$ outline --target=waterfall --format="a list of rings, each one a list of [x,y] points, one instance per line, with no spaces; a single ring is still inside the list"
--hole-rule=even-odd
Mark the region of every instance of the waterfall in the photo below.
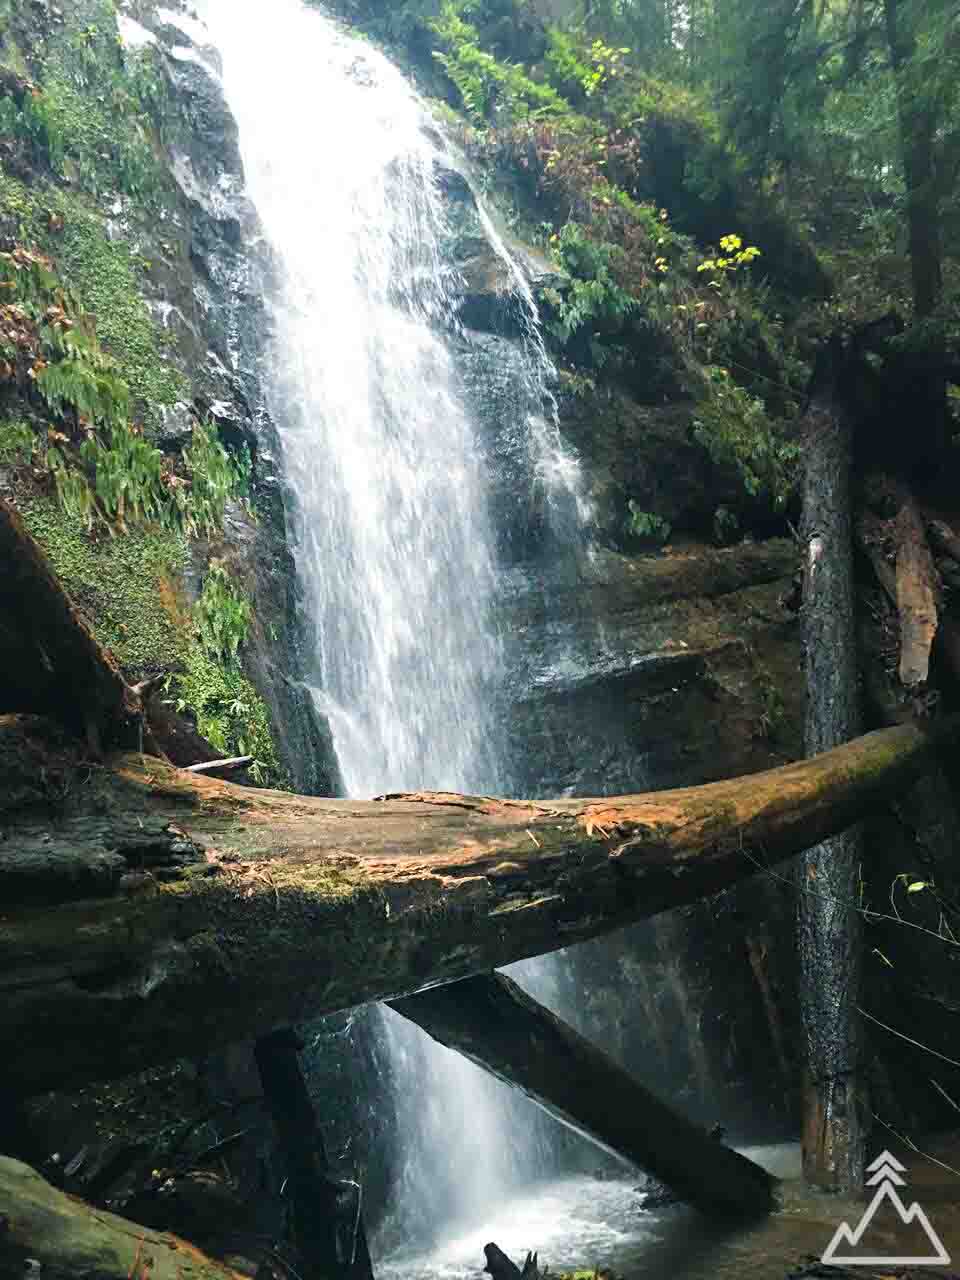
[[[298,0],[273,0],[268,12],[253,0],[208,0],[208,19],[223,65],[225,93],[239,126],[247,183],[278,269],[267,391],[282,442],[292,503],[293,544],[311,636],[317,701],[331,726],[345,790],[360,798],[391,790],[495,791],[504,788],[497,710],[504,669],[504,648],[492,622],[497,573],[482,448],[475,414],[455,358],[457,277],[443,250],[450,237],[438,170],[453,163],[435,125],[401,74],[383,56]],[[393,1220],[399,1237],[484,1218],[518,1184],[542,1167],[550,1126],[530,1103],[385,1009],[379,1031],[389,1050],[399,1151]],[[529,288],[486,214],[482,215],[490,243],[512,272],[527,324],[521,344],[526,430],[534,480],[546,488],[559,525],[581,519],[585,509],[574,461],[561,445],[548,384],[550,370]]]

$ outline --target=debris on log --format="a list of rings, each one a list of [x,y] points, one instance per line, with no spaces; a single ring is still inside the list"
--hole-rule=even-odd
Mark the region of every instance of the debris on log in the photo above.
[[[207,1280],[247,1280],[242,1274],[206,1255],[192,1245],[170,1233],[154,1231],[100,1209],[94,1209],[54,1188],[37,1173],[22,1163],[0,1155],[0,1277],[21,1277],[34,1271],[49,1280],[73,1280],[86,1274],[104,1280],[184,1280],[185,1275],[200,1274]]]
[[[430,989],[390,1004],[393,1009],[414,1022],[441,1044],[453,1048],[506,1083],[514,1085],[560,1122],[663,1182],[682,1199],[711,1215],[746,1215],[767,1213],[773,1205],[776,1182],[763,1168],[721,1143],[660,1100],[601,1049],[585,1039],[506,976],[497,972]]]
[[[131,1073],[147,1063],[193,1055],[320,1014],[441,984],[565,947],[718,891],[845,828],[916,781],[960,733],[957,721],[883,729],[815,758],[747,777],[679,790],[599,800],[516,801],[427,793],[364,802],[306,797],[243,787],[189,773],[138,753],[92,763],[82,743],[66,744],[62,731],[33,717],[1,717],[0,862],[0,1041],[17,1049],[0,1060],[0,1085],[21,1095]]]

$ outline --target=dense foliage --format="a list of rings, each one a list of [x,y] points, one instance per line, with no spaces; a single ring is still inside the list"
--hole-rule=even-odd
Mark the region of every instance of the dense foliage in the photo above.
[[[598,377],[623,383],[643,399],[689,395],[699,401],[695,431],[714,456],[734,462],[749,493],[777,512],[789,510],[796,455],[793,427],[818,345],[826,335],[893,314],[903,330],[920,318],[928,327],[910,340],[937,351],[954,341],[959,311],[953,263],[958,231],[950,212],[960,164],[957,14],[948,0],[688,0],[414,0],[390,5],[374,0],[340,0],[340,12],[405,59],[488,178],[493,199],[507,190],[517,230],[549,251],[566,278],[541,298],[552,339],[571,366],[571,386],[592,387]]]

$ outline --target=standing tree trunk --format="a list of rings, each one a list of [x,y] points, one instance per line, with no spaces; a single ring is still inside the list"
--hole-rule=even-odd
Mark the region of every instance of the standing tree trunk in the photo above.
[[[916,22],[903,0],[883,0],[887,40],[896,89],[904,177],[907,199],[907,225],[915,320],[922,321],[933,316],[941,302],[943,286],[943,248],[940,213],[941,195],[937,162],[938,113],[930,86],[922,80],[916,63],[917,39],[910,22]],[[912,380],[911,394],[916,420],[924,425],[927,447],[919,451],[924,464],[919,470],[924,479],[935,476],[939,456],[949,444],[950,428],[945,377],[931,372]],[[944,340],[931,334],[926,343],[945,362]]]
[[[865,1108],[861,1030],[858,1010],[862,960],[861,918],[857,907],[861,849],[860,832],[855,828],[812,847],[802,858],[799,907],[800,999],[806,1049],[802,1136],[804,1176],[809,1183],[833,1191],[851,1191],[862,1187],[865,1158]],[[807,420],[807,463],[804,499],[804,632],[807,699],[806,748],[809,755],[848,741],[860,731],[850,500],[851,431],[834,395],[844,356],[839,341],[833,342],[815,378]]]
[[[935,154],[937,121],[933,103],[921,100],[927,86],[915,83],[913,63],[916,50],[916,41],[910,27],[903,0],[884,0],[884,13],[887,39],[896,88],[904,175],[907,193],[908,238],[916,317],[922,319],[932,314],[939,303],[942,290],[942,248]]]
[[[352,1280],[374,1280],[360,1209],[359,1187],[354,1195],[344,1196],[345,1187],[331,1180],[325,1146],[297,1056],[303,1044],[291,1029],[283,1029],[258,1040],[254,1051],[265,1096],[268,1104],[287,1171],[294,1214],[295,1242],[313,1280],[334,1280],[334,1276]]]

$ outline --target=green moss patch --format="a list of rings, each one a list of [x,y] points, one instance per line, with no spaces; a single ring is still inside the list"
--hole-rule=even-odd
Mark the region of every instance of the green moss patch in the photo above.
[[[172,667],[189,647],[187,626],[178,606],[176,585],[187,561],[187,542],[181,533],[146,527],[119,537],[89,538],[81,521],[63,511],[53,497],[34,497],[19,508],[27,527],[47,553],[53,567],[73,597],[92,620],[98,640],[111,650],[130,679]]]

